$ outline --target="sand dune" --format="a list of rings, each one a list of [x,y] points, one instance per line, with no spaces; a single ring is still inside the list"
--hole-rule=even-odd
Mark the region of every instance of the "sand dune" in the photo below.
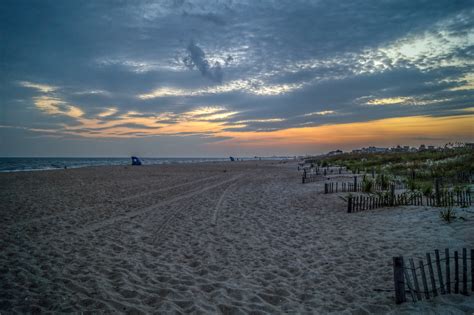
[[[64,312],[91,311],[139,313],[167,312],[228,313],[346,313],[351,314],[416,312],[461,314],[474,311],[474,297],[446,296],[433,301],[399,306],[394,305],[392,289],[392,256],[419,257],[432,249],[474,247],[474,209],[457,210],[468,220],[445,224],[440,221],[437,209],[426,207],[403,207],[346,214],[344,202],[336,194],[324,195],[321,182],[302,185],[294,163],[280,164],[276,162],[261,161],[257,162],[218,163],[172,166],[108,167],[26,173],[0,174],[0,249],[0,312],[32,312],[41,311]]]

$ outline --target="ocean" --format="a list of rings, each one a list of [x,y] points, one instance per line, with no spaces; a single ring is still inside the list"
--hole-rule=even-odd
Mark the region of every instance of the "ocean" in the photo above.
[[[0,158],[0,172],[34,171],[45,170],[49,170],[69,168],[77,168],[91,166],[127,165],[131,165],[131,158],[48,158]],[[193,163],[217,161],[229,161],[229,158],[140,158],[144,165],[170,164],[183,163]]]

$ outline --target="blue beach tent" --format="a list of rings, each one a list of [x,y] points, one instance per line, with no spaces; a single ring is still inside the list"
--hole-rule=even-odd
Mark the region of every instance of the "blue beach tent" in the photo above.
[[[132,161],[132,165],[142,165],[142,164],[141,160],[137,157],[135,156],[133,156],[131,157]]]

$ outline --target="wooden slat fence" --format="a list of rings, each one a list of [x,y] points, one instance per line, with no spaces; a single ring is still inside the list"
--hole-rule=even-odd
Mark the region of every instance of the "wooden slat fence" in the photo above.
[[[429,206],[436,206],[443,207],[456,206],[467,207],[472,205],[472,199],[469,191],[462,191],[458,192],[450,192],[440,193],[437,197],[436,195],[430,196],[424,196],[420,193],[410,194],[393,194],[395,195],[386,194],[378,196],[376,195],[367,195],[349,196],[347,200],[348,212],[350,213],[380,208],[385,207],[405,205],[422,206],[424,205]]]
[[[316,176],[320,175],[324,176],[336,174],[338,175],[347,174],[346,169],[341,167],[337,168],[332,167],[321,168],[323,167],[302,167],[298,166],[298,170],[302,170],[303,171],[302,178],[302,184],[306,183],[313,182],[322,178],[313,178]]]
[[[355,181],[353,182],[331,182],[325,183],[324,192],[326,194],[330,193],[347,192],[363,192],[363,183]],[[406,189],[405,184],[401,183],[391,183],[388,187],[384,187],[380,184],[373,183],[372,191],[382,191],[389,190],[391,185],[393,185],[395,189]]]
[[[408,267],[403,256],[393,257],[393,263],[395,294],[395,300],[397,304],[403,303],[407,301],[407,297],[414,302],[433,298],[439,295],[452,294],[457,294],[470,295],[474,290],[474,248],[469,251],[464,247],[461,252],[455,251],[453,256],[447,247],[442,258],[439,250],[434,250],[434,257],[430,253],[426,253],[426,261],[422,260],[418,260],[418,267],[413,259],[409,259]]]
[[[303,172],[302,178],[302,182],[303,184],[313,182],[318,181],[323,179],[323,177],[318,173]]]

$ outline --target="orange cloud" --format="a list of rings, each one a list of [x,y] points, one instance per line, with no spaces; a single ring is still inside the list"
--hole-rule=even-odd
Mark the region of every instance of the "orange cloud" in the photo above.
[[[385,145],[404,144],[416,138],[449,139],[474,139],[474,115],[468,115],[441,117],[418,116],[394,118],[364,122],[328,125],[313,127],[293,128],[275,131],[263,132],[233,132],[229,131],[217,133],[221,136],[233,138],[208,145],[212,146],[231,146],[256,147],[307,148],[306,153],[318,145],[326,146],[328,145],[353,147],[352,146],[372,144]],[[440,143],[446,143],[443,139]]]
[[[241,128],[246,127],[248,122],[282,122],[284,118],[273,118],[254,120],[241,120],[231,127],[226,124],[226,120],[240,113],[235,111],[231,111],[222,106],[210,106],[198,107],[180,114],[171,112],[154,113],[127,112],[111,119],[104,119],[116,114],[118,110],[113,107],[106,109],[90,119],[79,107],[68,104],[58,96],[48,95],[33,97],[34,105],[42,112],[49,115],[63,115],[74,119],[79,123],[72,125],[62,124],[63,130],[57,132],[85,137],[102,138],[125,138],[166,135],[185,135],[194,134],[226,138],[222,141],[212,141],[209,146],[253,148],[278,148],[310,152],[316,147],[353,147],[370,144],[379,145],[409,144],[415,139],[439,139],[440,143],[452,140],[464,141],[472,141],[474,134],[474,116],[471,108],[466,109],[456,116],[438,117],[418,116],[383,119],[365,122],[328,125],[309,127],[302,126],[298,127],[272,131],[234,131],[230,128]],[[333,114],[332,110],[306,114],[309,115],[322,115]],[[43,90],[49,87],[40,86]]]

